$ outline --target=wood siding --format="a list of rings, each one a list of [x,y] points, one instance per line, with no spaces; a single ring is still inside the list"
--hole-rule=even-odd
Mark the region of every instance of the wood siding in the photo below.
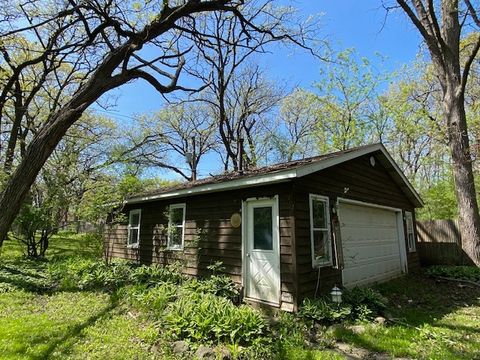
[[[458,219],[452,220],[435,220],[416,222],[416,228],[418,235],[418,243],[417,247],[422,265],[475,265],[464,249]]]
[[[309,208],[309,193],[329,196],[331,216],[334,220],[336,216],[331,210],[339,197],[396,208],[400,208],[405,211],[414,212],[414,206],[394,181],[390,173],[395,170],[384,168],[378,160],[373,168],[370,163],[370,155],[368,155],[294,180],[295,222],[295,227],[294,231],[296,239],[297,267],[298,284],[299,292],[298,296],[299,300],[313,296],[317,290],[318,282],[318,293],[328,293],[334,285],[342,283],[342,271],[333,266],[323,267],[319,270],[312,267],[311,252]],[[411,253],[407,252],[407,260],[410,272],[418,268],[419,264],[417,253]],[[406,232],[405,228],[405,243],[407,247]]]
[[[242,200],[249,198],[279,196],[280,258],[281,282],[281,308],[292,311],[296,302],[296,292],[294,287],[295,269],[294,239],[292,229],[294,229],[292,183],[281,184],[229,191],[173,199],[168,201],[158,201],[126,206],[124,210],[126,214],[133,209],[141,209],[140,245],[138,249],[127,249],[127,224],[113,225],[107,230],[105,247],[107,256],[132,260],[147,264],[156,263],[164,265],[179,261],[185,274],[196,276],[209,276],[207,266],[217,261],[221,261],[227,272],[237,284],[242,284],[242,227],[233,228],[230,223],[231,214],[242,212]],[[166,250],[167,240],[166,229],[168,225],[167,209],[169,204],[186,203],[185,242],[183,251]]]
[[[118,257],[137,261],[148,264],[152,263],[169,264],[175,261],[181,261],[185,273],[194,276],[208,275],[207,266],[216,261],[222,261],[227,272],[238,285],[242,283],[242,227],[233,228],[230,223],[230,216],[235,213],[241,213],[242,201],[248,198],[279,196],[280,256],[281,278],[281,309],[295,311],[302,298],[315,295],[318,277],[320,277],[319,292],[328,292],[336,284],[340,285],[342,281],[341,270],[331,267],[322,267],[320,271],[312,268],[310,235],[309,198],[310,193],[329,196],[331,208],[340,197],[397,208],[414,213],[414,206],[392,178],[393,168],[384,167],[378,160],[373,168],[367,155],[285,183],[178,198],[167,201],[157,201],[127,206],[124,211],[138,208],[142,209],[139,250],[126,248],[127,234],[127,224],[114,225],[107,231],[105,247],[109,257]],[[186,203],[185,247],[183,251],[166,251],[167,206],[176,203]],[[417,253],[408,253],[407,260],[410,271],[414,271],[419,265]],[[335,214],[331,213],[331,217],[335,220]],[[408,250],[406,235],[405,242]]]

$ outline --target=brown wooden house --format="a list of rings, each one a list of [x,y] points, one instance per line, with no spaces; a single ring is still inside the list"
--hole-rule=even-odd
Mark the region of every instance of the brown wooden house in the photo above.
[[[127,215],[128,223],[110,225],[106,235],[106,250],[108,256],[135,260],[144,263],[168,264],[180,260],[186,275],[208,275],[207,266],[220,260],[227,272],[242,288],[245,299],[264,303],[294,312],[303,298],[329,291],[335,285],[348,287],[359,286],[391,279],[418,267],[414,221],[414,209],[423,205],[420,198],[381,143],[238,173],[213,177],[128,199],[122,211]]]

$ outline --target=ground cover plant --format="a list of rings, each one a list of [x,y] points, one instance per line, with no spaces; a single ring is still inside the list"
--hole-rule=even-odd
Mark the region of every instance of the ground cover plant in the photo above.
[[[96,243],[77,235],[61,234],[52,239],[50,250],[53,256],[43,260],[29,260],[22,257],[21,247],[9,241],[0,256],[0,354],[7,359],[79,358],[98,359],[160,359],[193,358],[201,347],[210,348],[212,358],[222,358],[226,351],[233,359],[317,359],[372,358],[376,355],[422,359],[480,358],[480,290],[473,286],[437,280],[429,276],[415,276],[398,279],[371,289],[355,289],[344,291],[342,305],[334,304],[327,297],[303,301],[298,314],[281,313],[271,319],[249,306],[238,304],[238,291],[234,284],[221,273],[221,266],[213,264],[214,276],[206,280],[185,278],[176,267],[143,266],[123,261],[114,261],[107,265],[99,256],[101,252]],[[185,348],[180,354],[175,349],[176,343],[182,343]]]
[[[442,277],[459,280],[463,280],[476,282],[480,282],[480,268],[472,266],[442,266],[438,265],[436,266],[431,266],[426,269],[427,274],[433,277]]]
[[[0,258],[0,354],[7,359],[81,358],[102,359],[106,357],[114,359],[194,358],[196,350],[201,346],[208,346],[217,352],[226,348],[233,358],[288,358],[288,351],[294,351],[279,347],[271,341],[273,330],[262,313],[246,305],[238,304],[238,290],[228,277],[222,275],[220,264],[212,264],[213,276],[204,280],[188,278],[180,274],[177,267],[144,266],[115,259],[107,265],[101,258],[101,250],[91,238],[64,233],[53,237],[49,251],[51,256],[45,259],[28,259],[23,256],[22,248],[15,242],[7,241]],[[176,355],[172,350],[172,344],[180,339],[188,344],[188,351]],[[321,349],[308,352],[322,354]],[[326,352],[327,356],[335,358],[332,354]]]
[[[480,358],[480,291],[478,287],[437,280],[421,275],[412,276],[398,279],[377,286],[377,290],[389,299],[389,305],[387,311],[387,326],[378,326],[374,324],[366,324],[361,330],[344,327],[335,328],[335,337],[339,340],[361,348],[367,349],[372,352],[386,353],[393,357],[421,359],[471,359]]]

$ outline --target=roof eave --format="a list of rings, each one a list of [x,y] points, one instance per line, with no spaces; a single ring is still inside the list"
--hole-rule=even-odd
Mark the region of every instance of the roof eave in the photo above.
[[[221,191],[238,189],[263,185],[286,182],[298,177],[302,177],[313,173],[336,165],[380,150],[405,185],[405,188],[410,195],[409,198],[416,207],[423,207],[424,204],[419,195],[400,169],[381,142],[337,156],[325,159],[321,161],[296,168],[280,171],[273,173],[254,176],[221,182],[195,186],[194,187],[169,191],[159,194],[141,196],[132,198],[125,201],[125,204],[132,204],[158,200],[167,199],[214,192]]]
[[[298,176],[296,169],[294,169],[281,171],[273,174],[266,174],[258,176],[247,177],[239,179],[210,184],[200,185],[190,188],[180,189],[158,194],[148,195],[131,198],[126,200],[124,204],[132,204],[165,199],[175,198],[193,195],[210,193],[214,192],[244,188],[277,183],[286,182]]]

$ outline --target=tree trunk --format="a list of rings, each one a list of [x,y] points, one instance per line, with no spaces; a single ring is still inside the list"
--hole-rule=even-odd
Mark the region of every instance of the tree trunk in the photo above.
[[[1,247],[8,231],[27,195],[30,188],[44,164],[71,125],[81,116],[82,111],[65,111],[60,113],[48,124],[44,127],[32,141],[27,150],[26,156],[20,163],[13,174],[9,179],[0,199],[0,240]]]
[[[473,262],[480,267],[480,218],[474,180],[471,155],[470,151],[464,102],[463,98],[457,98],[448,91],[444,98],[445,114],[447,118],[447,122],[449,129],[449,146],[451,151],[455,184],[456,195],[458,206],[461,236],[464,250]]]

